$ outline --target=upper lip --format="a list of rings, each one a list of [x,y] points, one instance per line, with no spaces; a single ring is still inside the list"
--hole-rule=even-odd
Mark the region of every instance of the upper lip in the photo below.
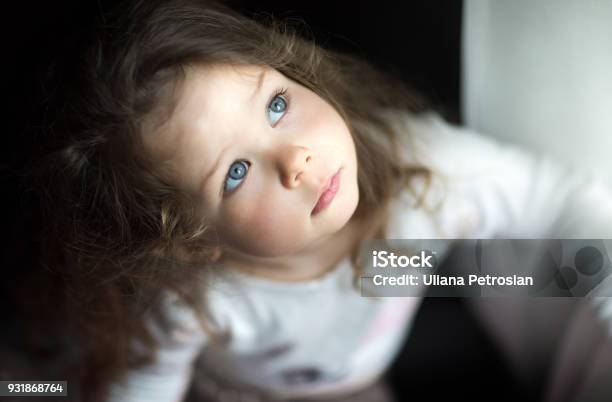
[[[333,177],[334,177],[337,172],[338,174],[338,170],[337,170],[333,172],[326,181],[324,185],[320,190],[317,197],[317,203],[325,191],[328,190],[331,185]]]

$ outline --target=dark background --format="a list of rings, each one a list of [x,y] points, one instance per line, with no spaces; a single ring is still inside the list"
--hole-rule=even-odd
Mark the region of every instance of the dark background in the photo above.
[[[2,92],[5,102],[5,113],[0,171],[2,182],[2,209],[5,213],[2,263],[4,287],[0,301],[5,310],[10,310],[10,303],[1,299],[22,273],[30,269],[24,256],[33,252],[25,240],[32,229],[27,223],[34,205],[22,186],[20,176],[33,146],[49,122],[45,101],[62,87],[62,82],[49,80],[50,74],[75,58],[83,38],[101,12],[111,9],[116,1],[41,2],[37,3],[23,2],[4,15],[2,27]],[[460,42],[462,0],[383,1],[251,1],[229,0],[227,4],[247,14],[266,12],[278,17],[303,20],[309,27],[317,41],[324,46],[359,54],[378,66],[401,77],[431,99],[433,105],[451,121],[462,122],[459,113]],[[416,319],[414,330],[389,376],[399,401],[426,394],[429,400],[486,399],[493,395],[499,400],[511,400],[529,396],[521,394],[491,341],[459,299],[427,298]],[[500,389],[506,389],[505,396],[500,398]]]

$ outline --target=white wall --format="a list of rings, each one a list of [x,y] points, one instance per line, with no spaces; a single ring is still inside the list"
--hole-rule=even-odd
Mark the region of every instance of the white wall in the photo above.
[[[464,0],[463,28],[463,62],[462,92],[463,115],[466,125],[504,140],[524,144],[536,150],[558,157],[568,163],[595,170],[612,181],[612,0]]]

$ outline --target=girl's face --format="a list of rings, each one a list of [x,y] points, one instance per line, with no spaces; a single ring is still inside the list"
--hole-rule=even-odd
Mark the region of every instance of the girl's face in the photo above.
[[[181,186],[194,194],[204,214],[211,220],[224,245],[241,253],[261,257],[278,257],[313,250],[331,239],[351,218],[359,201],[356,152],[350,132],[344,121],[334,108],[315,93],[272,69],[252,66],[216,66],[189,70],[181,97],[173,114],[163,128],[147,140],[147,144],[177,176]],[[331,203],[321,211],[315,210],[315,206],[336,172],[339,179],[339,188]]]

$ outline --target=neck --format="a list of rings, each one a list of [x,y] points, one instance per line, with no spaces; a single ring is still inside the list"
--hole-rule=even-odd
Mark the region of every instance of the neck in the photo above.
[[[351,221],[337,233],[321,241],[317,245],[297,254],[286,256],[270,258],[256,257],[231,252],[221,258],[221,262],[228,267],[251,275],[282,282],[294,282],[315,279],[334,269],[361,239],[368,238],[373,235],[377,226],[373,222]]]

